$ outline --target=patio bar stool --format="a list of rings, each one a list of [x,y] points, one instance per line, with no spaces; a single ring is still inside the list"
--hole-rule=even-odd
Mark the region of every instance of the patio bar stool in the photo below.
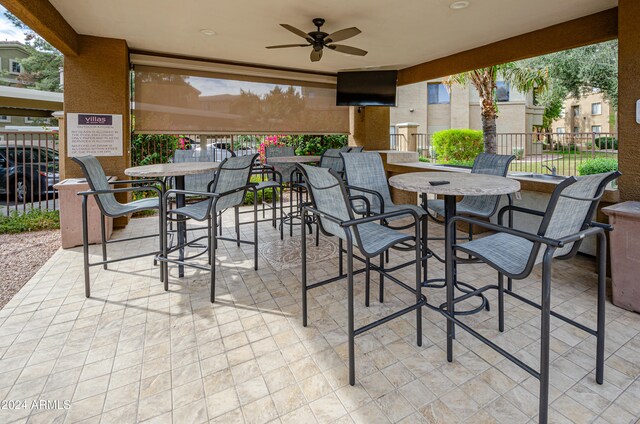
[[[422,346],[422,324],[421,311],[427,300],[422,294],[422,282],[420,266],[421,250],[421,243],[414,243],[415,259],[415,288],[391,275],[385,270],[369,263],[369,259],[379,255],[392,246],[411,240],[417,240],[420,232],[420,217],[413,209],[407,209],[356,219],[350,203],[354,200],[367,201],[363,196],[349,196],[341,178],[329,169],[303,165],[298,165],[310,190],[311,204],[302,208],[303,220],[310,214],[314,215],[318,221],[320,229],[325,235],[337,237],[346,244],[347,273],[344,274],[341,266],[338,276],[311,284],[307,284],[306,257],[307,248],[306,239],[306,231],[301,231],[302,263],[302,304],[303,326],[307,327],[307,294],[309,290],[347,278],[349,377],[350,385],[355,385],[355,349],[354,338],[358,335],[412,311],[416,311],[416,344]],[[385,276],[415,296],[415,302],[402,309],[359,328],[355,328],[354,299],[354,274],[375,271]],[[379,224],[383,220],[396,218],[403,216],[413,219],[413,234],[408,234]],[[365,264],[365,268],[354,271],[354,259]],[[343,249],[340,249],[339,260],[343,263]],[[355,254],[356,248],[362,257]]]
[[[80,167],[91,190],[78,193],[82,198],[82,222],[85,292],[86,298],[90,297],[90,266],[102,265],[105,270],[108,264],[157,254],[163,251],[162,224],[162,204],[160,200],[165,189],[164,181],[147,179],[141,180],[124,180],[108,181],[103,169],[97,158],[93,156],[81,156],[72,158]],[[136,212],[154,210],[159,211],[159,232],[156,234],[112,240],[106,240],[105,217],[115,218],[129,215]],[[88,230],[88,208],[87,202],[89,196],[93,196],[100,210],[102,261],[91,263],[89,259]],[[152,237],[159,237],[159,250],[109,260],[107,254],[107,244],[143,239]],[[138,192],[151,191],[156,193],[157,197],[147,198],[125,203],[119,202],[115,197],[115,193]],[[134,186],[122,188],[113,188],[109,186],[122,184],[146,184],[142,186]],[[157,183],[161,188],[148,184]],[[165,278],[161,267],[161,279]]]
[[[548,419],[550,346],[550,317],[555,317],[596,337],[596,382],[602,385],[604,376],[605,310],[606,282],[606,231],[612,230],[611,226],[592,221],[600,199],[608,183],[618,178],[621,173],[617,172],[569,178],[557,185],[544,212],[513,206],[506,206],[499,212],[499,225],[463,216],[455,216],[447,226],[446,249],[450,251],[446,265],[447,281],[447,302],[439,307],[447,320],[447,358],[450,363],[453,359],[453,326],[457,325],[539,380],[539,423],[546,423]],[[498,290],[498,331],[504,332],[504,294],[509,295],[541,311],[540,341],[540,369],[537,371],[459,319],[454,313],[454,305],[488,290]],[[551,310],[551,268],[553,259],[567,260],[575,256],[582,242],[587,236],[597,236],[599,249],[598,268],[597,325],[595,330],[558,313]],[[456,258],[456,251],[469,255],[490,266],[498,272],[497,285],[487,285],[454,299],[453,282],[453,261],[467,261],[467,258]],[[542,263],[541,304],[513,292],[510,287],[504,288],[504,278],[519,280],[529,277],[534,265]],[[511,211],[541,217],[542,221],[536,233],[530,233],[503,226],[502,221],[505,213]],[[495,232],[491,235],[461,244],[451,239],[454,226],[459,222],[477,225]]]
[[[179,208],[168,210],[163,215],[163,252],[156,258],[161,262],[164,269],[164,289],[168,291],[168,264],[172,263],[210,271],[210,302],[215,302],[216,264],[216,253],[218,241],[221,240],[252,245],[254,253],[254,269],[258,270],[258,233],[257,202],[254,202],[254,229],[253,240],[241,240],[238,233],[236,238],[229,238],[218,235],[216,217],[225,210],[242,205],[247,191],[251,190],[256,197],[255,184],[250,183],[250,177],[254,162],[258,154],[227,158],[221,162],[214,179],[208,186],[208,190],[203,192],[171,189],[164,194],[163,204],[167,205],[173,195],[178,193],[206,198],[205,200]],[[168,221],[179,219],[179,215],[196,221],[207,222],[207,235],[198,237],[181,245],[173,246],[170,251],[166,243],[168,231]],[[196,243],[207,238],[208,267],[192,261],[203,253],[200,253],[180,260],[169,257],[172,252]]]

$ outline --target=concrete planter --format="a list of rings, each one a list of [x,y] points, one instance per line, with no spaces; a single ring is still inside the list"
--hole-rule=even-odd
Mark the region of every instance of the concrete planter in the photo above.
[[[614,230],[610,235],[610,247],[613,303],[617,306],[631,311],[640,312],[640,267],[640,202],[624,202],[603,208],[602,212],[609,216],[610,223],[614,226]]]
[[[85,179],[66,179],[53,186],[59,193],[60,215],[61,247],[66,249],[82,245],[83,241],[82,236],[82,197],[77,195],[78,192],[87,191],[89,187]],[[88,234],[89,244],[96,244],[101,242],[100,211],[94,197],[90,196],[88,199]],[[110,239],[113,229],[113,218],[106,218],[106,238]],[[116,180],[116,177],[110,177],[110,181]]]

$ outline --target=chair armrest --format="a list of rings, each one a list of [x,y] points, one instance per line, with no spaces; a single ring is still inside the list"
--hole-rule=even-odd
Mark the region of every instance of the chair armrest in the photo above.
[[[345,187],[349,192],[353,191],[357,191],[370,194],[377,197],[379,202],[380,202],[380,213],[384,213],[384,200],[382,196],[379,192],[372,190],[359,187],[355,186],[347,185],[345,183]]]
[[[614,227],[612,226],[614,225],[601,223],[599,222],[593,221],[588,225],[591,227],[596,227],[601,228],[608,232],[613,231]]]
[[[498,221],[499,225],[502,225],[504,214],[509,211],[514,211],[533,215],[541,217],[545,216],[545,212],[540,211],[521,207],[512,205],[507,205],[500,209],[498,216]]]
[[[303,211],[307,211],[315,215],[317,215],[328,220],[333,222],[341,226],[344,221],[343,221],[333,216],[326,213],[322,212],[311,206],[304,206],[302,209]]]
[[[563,237],[558,240],[564,245],[578,241],[583,239],[589,236],[604,232],[605,230],[603,227],[595,226],[571,235]]]
[[[371,208],[369,199],[364,196],[358,195],[354,196],[349,196],[349,199],[352,204],[352,206],[351,204],[352,209],[356,209],[353,207],[353,201],[355,200],[359,200],[364,202],[365,204],[366,214],[367,216],[371,214]]]
[[[454,225],[459,221],[465,222],[497,232],[504,233],[523,238],[535,243],[540,243],[554,247],[563,247],[563,243],[559,240],[552,239],[535,234],[533,234],[500,225],[493,224],[489,222],[462,216],[455,216],[450,221],[448,225],[450,226]]]
[[[419,215],[413,209],[409,209],[402,210],[380,214],[341,222],[341,226],[345,227],[352,226],[375,221],[379,221],[385,219],[396,217],[404,215],[412,215],[416,224],[420,219]]]
[[[141,187],[129,187],[112,189],[102,190],[91,190],[82,192],[78,192],[77,195],[87,196],[92,195],[104,194],[117,193],[131,192],[148,191],[154,191],[158,193],[158,197],[162,196],[161,190],[156,187],[152,186],[143,186]]]

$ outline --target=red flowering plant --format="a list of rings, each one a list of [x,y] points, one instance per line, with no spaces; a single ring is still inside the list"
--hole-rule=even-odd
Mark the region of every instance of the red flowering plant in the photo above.
[[[265,136],[262,143],[260,143],[259,150],[260,160],[263,164],[265,161],[265,151],[267,146],[285,146],[284,139],[289,136],[281,135],[268,135],[270,136]]]

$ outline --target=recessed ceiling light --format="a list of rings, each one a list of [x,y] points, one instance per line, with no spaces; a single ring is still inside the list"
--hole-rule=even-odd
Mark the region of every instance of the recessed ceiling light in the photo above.
[[[201,28],[200,33],[206,36],[212,36],[216,35],[216,32],[210,29],[202,29]]]
[[[469,6],[470,4],[470,2],[465,0],[460,0],[462,1],[456,1],[450,4],[450,8],[454,10],[458,10],[463,9]]]

